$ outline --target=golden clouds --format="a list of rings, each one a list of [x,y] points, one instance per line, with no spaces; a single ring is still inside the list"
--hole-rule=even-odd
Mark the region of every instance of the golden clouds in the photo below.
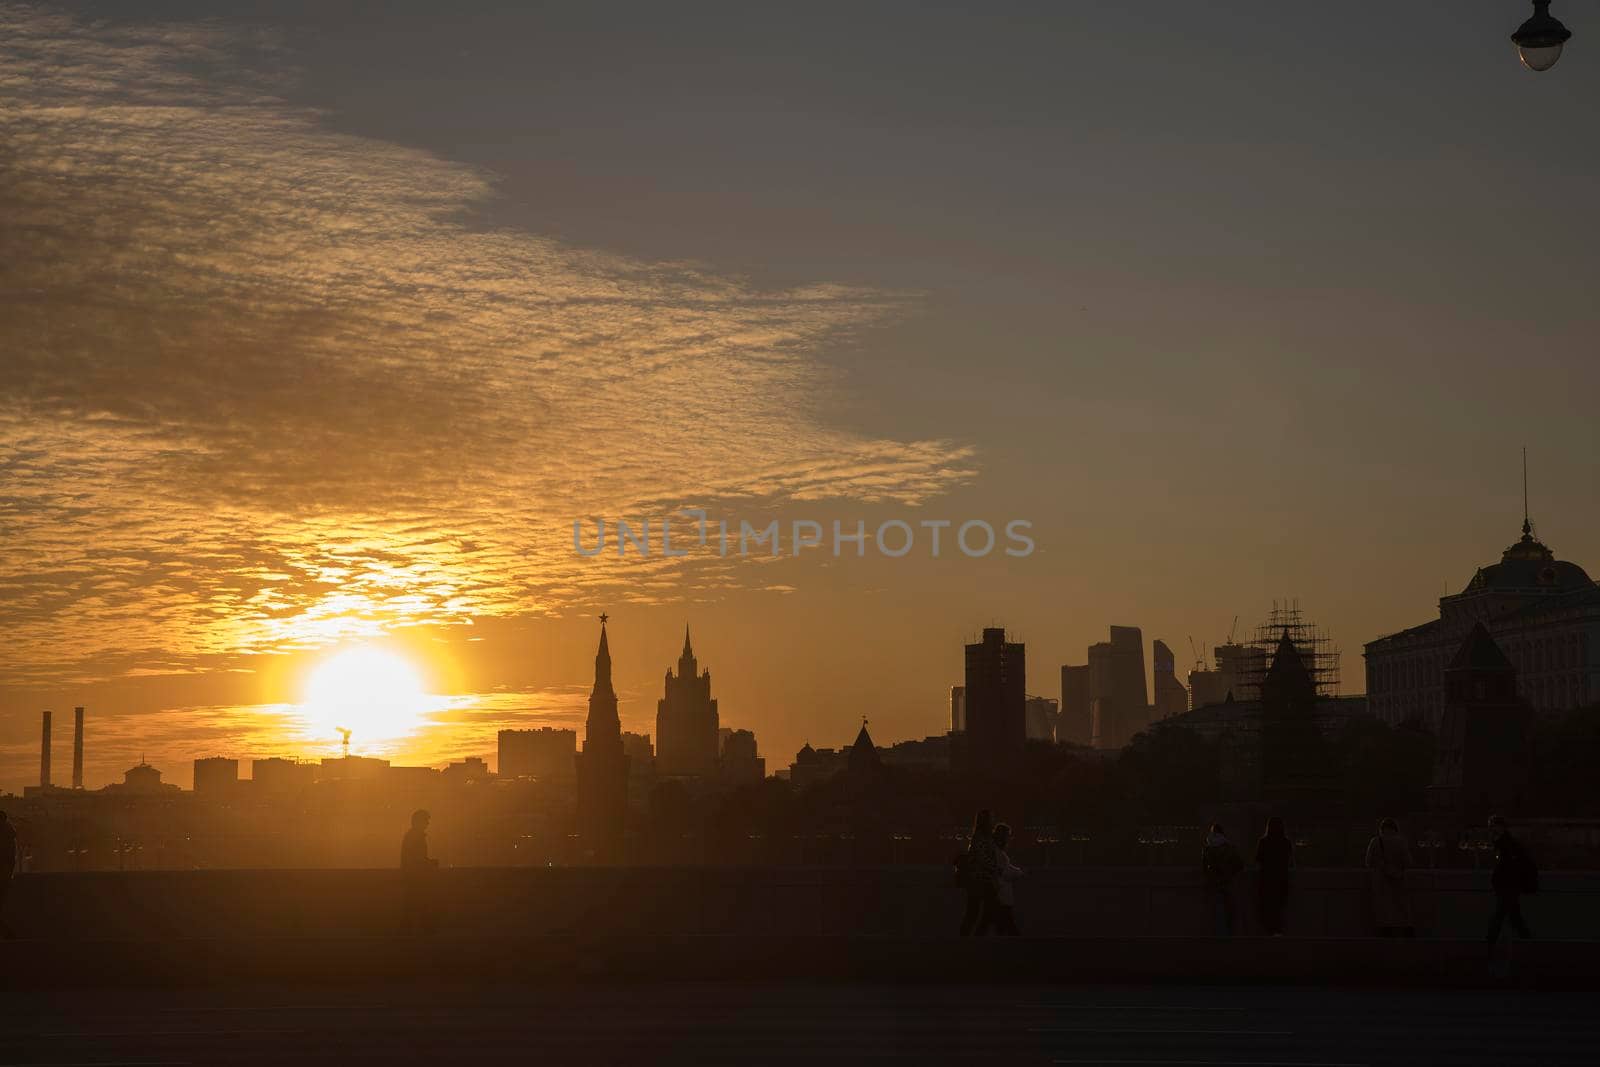
[[[0,245],[0,352],[0,621],[12,637],[0,660],[12,680],[190,668],[199,660],[370,636],[396,625],[550,611],[621,576],[562,550],[570,519],[721,498],[923,500],[971,475],[969,453],[947,443],[874,440],[827,425],[827,399],[838,386],[813,353],[903,311],[903,297],[827,285],[766,292],[702,269],[586,252],[538,236],[471,226],[466,213],[494,191],[484,173],[411,149],[333,132],[274,93],[286,61],[270,43],[196,28],[112,29],[0,6]],[[671,596],[668,568],[731,563],[655,561],[626,573],[652,596]]]

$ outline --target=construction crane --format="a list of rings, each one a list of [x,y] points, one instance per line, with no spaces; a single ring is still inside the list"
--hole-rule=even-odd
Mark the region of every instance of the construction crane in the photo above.
[[[1202,652],[1196,644],[1191,634],[1188,638],[1192,652],[1195,658],[1195,671],[1205,671],[1204,657]]]
[[[1233,621],[1228,634],[1228,643],[1233,644],[1235,640],[1235,634],[1239,617],[1236,613],[1233,619]]]
[[[341,745],[343,758],[349,759],[349,747],[352,730],[341,727],[335,727],[336,731],[341,734],[342,738]]]

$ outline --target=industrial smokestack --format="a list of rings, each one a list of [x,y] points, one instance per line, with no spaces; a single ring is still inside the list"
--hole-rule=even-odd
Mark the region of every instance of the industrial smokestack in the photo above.
[[[47,710],[42,713],[42,735],[40,765],[40,785],[47,788],[51,783],[51,750],[52,712]]]
[[[85,707],[79,706],[74,709],[75,714],[74,740],[72,774],[72,789],[81,790],[83,786],[84,719]]]

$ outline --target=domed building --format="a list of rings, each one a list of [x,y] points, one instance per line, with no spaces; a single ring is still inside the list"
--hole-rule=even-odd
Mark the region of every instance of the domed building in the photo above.
[[[1521,538],[1504,551],[1499,562],[1479,568],[1461,592],[1441,598],[1439,618],[1368,643],[1365,648],[1369,710],[1390,725],[1417,719],[1437,731],[1445,704],[1444,671],[1476,623],[1481,622],[1517,670],[1519,697],[1537,710],[1553,713],[1600,701],[1600,588],[1579,565],[1557,559],[1551,549],[1535,537],[1531,523],[1524,519]]]

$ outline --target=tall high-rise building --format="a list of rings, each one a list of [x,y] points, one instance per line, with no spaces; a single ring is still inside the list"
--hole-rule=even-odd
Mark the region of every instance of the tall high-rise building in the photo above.
[[[1263,673],[1257,652],[1248,646],[1229,642],[1214,648],[1214,669],[1198,668],[1188,673],[1189,689],[1189,706],[1191,710],[1224,703],[1231,695],[1237,701],[1256,698],[1258,686],[1246,686],[1247,679]]]
[[[1220,672],[1200,666],[1188,672],[1188,682],[1190,711],[1213,705],[1223,703],[1226,698],[1226,691],[1223,685]]]
[[[1088,656],[1092,743],[1097,748],[1121,748],[1148,723],[1149,713],[1144,667],[1142,633],[1140,628],[1114,625],[1109,628],[1109,640],[1090,646]]]
[[[1061,669],[1061,701],[1057,729],[1057,742],[1088,746],[1092,739],[1092,726],[1089,679],[1090,675],[1089,666],[1085,665],[1064,665]]]
[[[765,778],[765,760],[759,756],[756,737],[752,731],[741,729],[728,732],[722,748],[721,767],[723,778],[730,783],[741,784],[759,783]]]
[[[1029,740],[1036,740],[1054,743],[1057,739],[1058,700],[1040,696],[1027,696],[1025,702],[1025,737]]]
[[[237,788],[239,779],[239,760],[221,757],[196,758],[193,765],[193,789],[195,793],[215,797],[227,795]]]
[[[1177,679],[1175,657],[1168,645],[1158,639],[1153,641],[1152,654],[1154,689],[1154,718],[1162,719],[1188,711],[1188,692]]]
[[[711,777],[717,773],[719,754],[719,719],[717,701],[711,697],[711,678],[709,670],[700,671],[692,648],[689,629],[686,625],[683,649],[678,662],[676,676],[670,668],[665,674],[665,695],[659,702],[656,731],[656,770],[659,775]]]
[[[621,858],[627,803],[628,760],[623,750],[617,697],[612,684],[612,666],[606,627],[608,616],[601,614],[602,627],[595,662],[595,680],[589,701],[583,750],[577,757],[577,786],[578,822],[581,847],[598,863],[615,863]]]
[[[1119,714],[1115,693],[1113,662],[1113,648],[1109,642],[1097,642],[1087,648],[1091,731],[1091,745],[1096,748],[1115,747],[1115,724]]]
[[[951,721],[950,732],[955,733],[964,733],[966,720],[965,707],[965,686],[952,686],[950,690],[950,717]]]
[[[542,727],[535,729],[508,729],[499,731],[497,772],[502,779],[530,777],[543,781],[572,781],[576,768],[577,734],[575,730],[550,727]]]
[[[84,723],[85,715],[85,708],[80,706],[74,708],[74,740],[72,774],[72,789],[83,790]]]
[[[1021,767],[1026,739],[1025,644],[1007,641],[1005,629],[992,627],[983,629],[981,642],[965,645],[965,721],[964,742],[959,748],[961,768],[968,773],[991,775],[1013,774]]]

